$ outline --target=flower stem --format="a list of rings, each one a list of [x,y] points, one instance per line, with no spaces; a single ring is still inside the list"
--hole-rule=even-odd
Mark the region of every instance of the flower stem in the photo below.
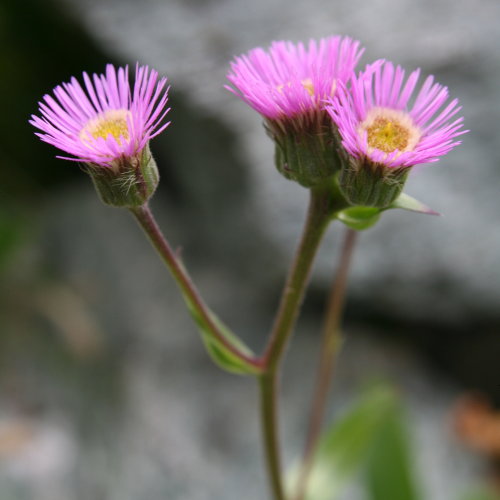
[[[198,315],[214,337],[230,352],[242,361],[251,366],[258,372],[262,371],[261,361],[242,352],[235,346],[230,343],[213,320],[213,316],[201,297],[180,259],[174,252],[162,233],[148,205],[146,203],[142,206],[130,209],[137,221],[144,231],[171,273],[177,283],[190,307],[193,307]]]
[[[261,402],[261,409],[263,436],[269,474],[274,500],[282,500],[286,498],[283,485],[279,447],[279,437],[277,407],[278,384],[279,369],[284,352],[298,315],[305,291],[312,264],[323,235],[331,218],[332,209],[331,195],[329,189],[311,189],[308,214],[300,243],[290,270],[283,290],[280,304],[266,349],[261,359],[264,371],[260,376]]]
[[[264,448],[270,484],[274,500],[286,500],[282,479],[281,462],[279,448],[279,441],[277,415],[278,380],[275,373],[266,373],[259,376],[261,403],[261,421],[263,436]]]
[[[300,243],[283,290],[279,307],[267,347],[263,357],[264,365],[267,371],[273,371],[280,362],[300,309],[309,275],[313,261],[324,233],[331,219],[331,212],[332,206],[331,193],[329,189],[323,190],[318,188],[310,190],[310,200],[307,218]]]
[[[331,384],[335,363],[336,356],[341,343],[340,332],[340,325],[345,298],[345,293],[349,268],[357,237],[357,231],[347,228],[341,253],[338,270],[334,279],[329,297],[323,332],[323,338],[320,353],[320,357],[307,437],[294,500],[303,500],[306,494],[308,481],[312,468],[321,431],[328,394]]]

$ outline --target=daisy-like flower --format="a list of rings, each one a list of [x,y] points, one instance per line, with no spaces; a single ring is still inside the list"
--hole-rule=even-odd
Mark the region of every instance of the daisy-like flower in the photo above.
[[[307,44],[282,41],[273,42],[268,50],[257,48],[234,59],[227,77],[232,86],[225,86],[264,117],[266,129],[276,143],[276,166],[287,178],[291,178],[307,186],[311,186],[332,175],[338,168],[334,130],[332,124],[323,108],[323,101],[335,95],[338,84],[349,80],[362,53],[359,42],[346,37],[332,36],[318,41],[312,40]]]
[[[72,156],[57,156],[60,158],[84,163],[105,202],[120,205],[137,205],[145,196],[150,197],[158,182],[158,172],[150,153],[148,145],[150,140],[164,130],[170,124],[164,120],[167,113],[168,90],[165,78],[158,78],[158,73],[145,66],[136,66],[135,82],[131,90],[127,67],[117,69],[108,63],[105,74],[90,76],[83,72],[84,87],[74,77],[68,82],[54,88],[53,95],[45,95],[43,101],[39,103],[40,116],[32,115],[30,123],[42,132],[35,133],[42,140]]]
[[[340,178],[341,187],[352,202],[367,205],[380,204],[387,205],[399,194],[410,169],[413,165],[437,161],[461,142],[455,138],[467,132],[463,127],[463,117],[455,117],[461,108],[457,99],[449,101],[448,88],[434,82],[434,76],[427,77],[419,90],[415,93],[421,70],[414,70],[405,81],[405,70],[389,62],[377,61],[351,80],[350,87],[342,86],[326,108],[338,127],[343,146],[348,156],[348,165],[342,171]]]

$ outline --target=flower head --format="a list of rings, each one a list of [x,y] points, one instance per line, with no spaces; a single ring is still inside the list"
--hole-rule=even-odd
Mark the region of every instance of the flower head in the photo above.
[[[338,85],[349,80],[362,53],[359,42],[346,37],[332,36],[318,41],[312,40],[307,44],[282,41],[273,42],[268,50],[257,48],[234,59],[227,77],[233,86],[226,86],[230,91],[260,113],[265,119],[266,129],[276,144],[276,166],[283,175],[308,187],[318,184],[331,177],[338,169],[339,164],[336,152],[336,142],[332,123],[323,107],[323,101],[334,96]]]
[[[87,171],[91,176],[98,192],[104,202],[114,206],[139,206],[146,202],[154,192],[158,183],[158,170],[149,150],[149,140],[164,130],[169,124],[164,119],[169,110],[166,106],[168,98],[168,90],[165,77],[158,80],[158,72],[137,64],[135,82],[132,90],[128,78],[128,67],[117,69],[108,63],[105,74],[90,76],[83,72],[84,88],[74,77],[68,82],[54,88],[53,95],[45,95],[43,101],[39,103],[40,116],[32,115],[30,123],[43,132],[35,135],[72,156],[57,156],[62,159],[83,162]]]
[[[462,117],[453,119],[461,109],[456,98],[444,106],[448,98],[448,88],[434,82],[434,76],[428,76],[416,95],[412,100],[421,70],[412,71],[405,83],[405,71],[399,66],[395,67],[392,63],[378,61],[368,67],[356,77],[352,78],[349,91],[344,86],[326,108],[338,126],[344,147],[349,154],[356,158],[365,157],[373,162],[382,164],[388,167],[410,167],[416,164],[434,162],[461,142],[453,139],[464,133]]]
[[[72,157],[57,156],[60,158],[88,163],[96,166],[116,168],[121,159],[137,156],[146,146],[149,140],[165,129],[170,123],[163,123],[165,116],[169,111],[166,107],[168,96],[165,77],[158,80],[158,72],[137,64],[135,84],[132,90],[128,78],[128,67],[117,69],[108,63],[105,74],[90,76],[83,72],[84,87],[73,77],[70,82],[54,87],[53,96],[45,95],[43,101],[39,103],[40,116],[32,115],[30,123],[43,132],[37,134],[40,138],[72,156]]]
[[[346,153],[346,160],[339,177],[340,188],[352,204],[386,207],[395,200],[402,190],[410,168],[417,164],[434,162],[461,142],[454,139],[467,131],[463,130],[463,118],[455,116],[461,109],[456,98],[448,102],[448,88],[434,82],[434,76],[427,77],[419,91],[415,92],[421,70],[413,71],[405,81],[405,70],[389,62],[377,61],[351,80],[350,87],[341,84],[335,97],[329,100],[326,109],[336,124]]]
[[[279,41],[273,42],[267,52],[261,48],[255,48],[247,54],[236,58],[231,64],[231,70],[227,77],[235,88],[226,87],[232,92],[269,120],[284,120],[320,110],[323,100],[334,95],[338,81],[345,82],[350,78],[362,53],[359,42],[348,37],[332,36],[318,41],[310,40],[308,44]]]

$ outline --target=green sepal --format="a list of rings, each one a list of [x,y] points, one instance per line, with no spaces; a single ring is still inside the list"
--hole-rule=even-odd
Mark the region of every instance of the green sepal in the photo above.
[[[206,349],[212,360],[221,368],[226,371],[234,374],[247,375],[255,375],[260,374],[260,370],[255,366],[237,357],[229,350],[213,335],[211,327],[200,315],[194,305],[188,297],[184,295],[184,298],[189,310],[199,329]],[[227,342],[243,354],[249,357],[253,356],[252,351],[227,327],[222,322],[214,313],[210,311],[210,318],[212,322],[217,328]]]
[[[410,168],[404,167],[388,167],[378,163],[373,163],[369,158],[357,158],[349,157],[344,163],[339,175],[339,186],[345,197],[353,206],[371,206],[381,208],[387,208],[394,202],[403,190]]]
[[[377,223],[381,214],[381,209],[376,207],[360,206],[353,206],[340,211],[335,216],[336,218],[350,228],[358,231],[368,229]]]
[[[309,188],[321,185],[326,182],[339,171],[341,164],[338,148],[338,140],[334,132],[331,120],[326,113],[319,113],[314,119],[300,118],[291,119],[286,123],[267,121],[265,125],[267,133],[275,141],[275,164],[279,172],[286,178],[297,182],[303,186]]]
[[[364,230],[369,228],[376,224],[384,211],[397,208],[419,213],[430,215],[440,215],[439,213],[412,197],[402,192],[390,205],[384,208],[379,208],[371,206],[352,206],[339,211],[335,215],[336,218],[350,228],[357,230]]]
[[[441,215],[426,205],[412,197],[402,192],[393,202],[387,209],[397,208],[429,215]]]
[[[144,205],[154,193],[159,182],[159,171],[147,145],[136,157],[121,157],[112,162],[108,167],[91,164],[85,164],[83,168],[91,177],[99,197],[105,204],[116,207],[132,208]]]

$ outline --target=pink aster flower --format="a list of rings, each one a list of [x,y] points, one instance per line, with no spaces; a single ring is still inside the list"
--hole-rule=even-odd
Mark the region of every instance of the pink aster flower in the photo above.
[[[334,95],[338,81],[346,82],[350,78],[357,63],[363,52],[358,42],[348,37],[333,36],[316,41],[311,39],[307,45],[300,42],[296,45],[286,41],[274,41],[266,52],[263,48],[255,48],[247,54],[235,58],[231,65],[231,70],[226,77],[235,88],[225,86],[232,92],[269,120],[280,120],[320,109],[323,100]]]
[[[158,73],[145,66],[137,65],[135,83],[132,91],[128,77],[128,67],[117,69],[109,63],[106,68],[106,73],[101,75],[94,74],[92,79],[87,73],[83,73],[84,87],[73,77],[70,82],[54,88],[53,95],[45,95],[43,101],[39,103],[40,116],[32,115],[30,123],[43,132],[37,134],[40,138],[72,156],[57,156],[60,158],[88,163],[95,166],[116,168],[122,162],[128,158],[137,157],[144,149],[150,140],[164,130],[170,123],[162,123],[169,110],[166,106],[168,98],[168,90],[165,77],[158,80]]]
[[[463,117],[455,118],[461,108],[456,98],[448,102],[448,88],[434,82],[433,76],[427,77],[419,90],[415,92],[421,70],[413,71],[405,81],[405,71],[389,62],[377,61],[351,80],[350,87],[341,83],[335,97],[327,101],[326,109],[337,126],[345,152],[345,156],[338,180],[341,191],[352,205],[373,206],[387,209],[397,198],[403,189],[407,176],[413,165],[436,161],[461,142],[454,139],[463,133]]]
[[[355,158],[366,158],[372,162],[389,167],[410,167],[417,164],[435,162],[461,142],[456,137],[467,132],[463,129],[463,117],[454,118],[461,108],[456,98],[448,102],[448,88],[434,82],[434,76],[428,76],[419,90],[415,93],[421,70],[414,70],[405,81],[405,71],[399,66],[395,67],[392,63],[379,61],[369,66],[357,78],[353,76],[349,90],[344,85],[326,108],[337,125],[346,151]]]
[[[265,127],[276,145],[275,163],[278,169],[286,178],[292,179],[309,188],[324,182],[339,169],[335,131],[332,123],[323,107],[324,100],[333,97],[338,85],[349,80],[362,53],[359,42],[347,37],[333,36],[318,41],[312,40],[307,44],[282,41],[273,42],[268,50],[257,48],[234,59],[227,77],[232,85],[225,87],[265,117]]]

